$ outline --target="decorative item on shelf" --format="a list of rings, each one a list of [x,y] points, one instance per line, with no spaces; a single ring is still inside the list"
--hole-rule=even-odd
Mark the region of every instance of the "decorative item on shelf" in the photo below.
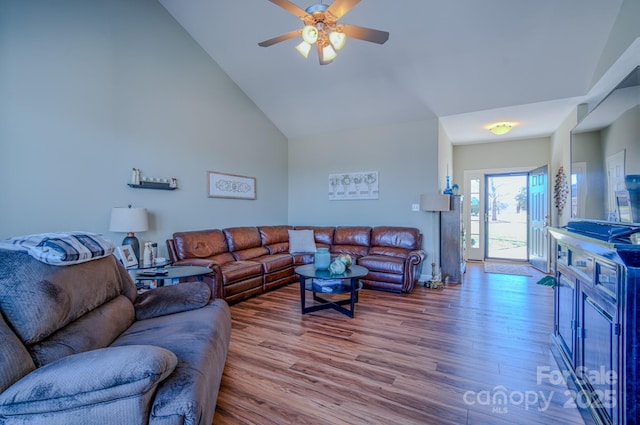
[[[152,189],[167,190],[175,190],[177,187],[177,182],[176,178],[167,179],[163,178],[146,177],[142,177],[140,169],[133,168],[132,175],[131,183],[128,184],[129,187],[136,188]]]
[[[446,176],[446,187],[443,193],[447,195],[452,195],[453,193],[453,192],[450,186],[450,176]]]
[[[346,270],[346,266],[344,262],[339,258],[335,258],[331,263],[329,267],[330,274],[333,275],[338,275],[343,274]]]
[[[134,185],[140,185],[141,179],[141,173],[139,169],[135,168],[133,168],[132,171],[132,175],[131,184]]]
[[[112,208],[109,229],[112,232],[126,232],[127,236],[123,240],[122,245],[130,245],[136,258],[140,258],[140,249],[139,242],[135,235],[135,232],[148,231],[148,217],[146,208],[132,208],[130,204],[128,207],[116,207]]]
[[[452,186],[452,194],[454,195],[458,195],[459,193],[459,185],[454,183]]]
[[[331,261],[330,257],[329,248],[317,248],[314,258],[314,265],[317,270],[327,270],[329,267]]]
[[[565,205],[568,192],[568,188],[566,176],[563,169],[561,165],[555,177],[554,194],[555,206],[558,210],[558,214],[561,215]]]

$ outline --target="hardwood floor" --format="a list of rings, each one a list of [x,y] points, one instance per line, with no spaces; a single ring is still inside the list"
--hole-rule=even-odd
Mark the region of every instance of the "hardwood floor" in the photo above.
[[[331,309],[301,316],[298,284],[293,284],[232,306],[233,331],[226,366],[217,402],[214,424],[550,424],[584,424],[576,408],[564,406],[570,403],[566,387],[554,380],[558,370],[549,350],[549,336],[552,331],[553,311],[553,289],[534,283],[543,275],[533,270],[532,277],[484,273],[481,263],[469,263],[464,284],[437,289],[427,289],[420,285],[408,296],[363,289],[353,320]]]

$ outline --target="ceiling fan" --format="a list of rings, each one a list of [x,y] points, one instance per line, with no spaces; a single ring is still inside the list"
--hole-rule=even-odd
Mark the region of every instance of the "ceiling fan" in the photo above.
[[[295,37],[302,36],[302,42],[295,47],[306,59],[311,49],[311,45],[315,44],[318,52],[319,61],[321,65],[330,64],[337,55],[335,50],[339,50],[344,46],[347,37],[383,44],[388,40],[389,36],[388,32],[347,24],[338,24],[338,20],[362,0],[334,0],[331,5],[319,4],[313,5],[304,10],[287,0],[268,0],[299,18],[305,23],[304,27],[276,37],[257,43],[262,47],[268,47],[272,45]]]

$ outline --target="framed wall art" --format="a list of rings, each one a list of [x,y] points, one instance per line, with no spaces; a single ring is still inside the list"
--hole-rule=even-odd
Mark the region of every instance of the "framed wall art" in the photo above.
[[[208,171],[208,197],[215,198],[226,198],[241,199],[256,200],[256,179],[252,177],[224,173],[213,171]]]
[[[329,192],[329,200],[345,200],[368,199],[379,199],[378,171],[370,171],[367,172],[329,174],[328,186]]]

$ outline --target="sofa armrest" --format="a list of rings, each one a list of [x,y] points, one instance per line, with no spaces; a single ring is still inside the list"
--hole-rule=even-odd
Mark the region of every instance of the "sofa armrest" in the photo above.
[[[195,281],[197,282],[186,282],[174,285],[162,287],[145,292],[137,297],[134,304],[136,320],[142,320],[180,312],[200,308],[209,303],[211,296],[211,291],[208,285],[204,282]]]
[[[6,418],[14,416],[27,422],[35,416],[42,418],[42,414],[50,418],[50,423],[98,423],[104,420],[105,406],[109,406],[115,413],[114,405],[133,399],[143,399],[146,403],[140,403],[140,412],[128,412],[129,415],[144,415],[147,411],[147,406],[158,384],[173,372],[177,364],[177,359],[174,353],[163,348],[147,345],[133,345],[124,347],[112,347],[90,351],[68,356],[39,368],[28,374],[0,394],[0,417]],[[118,421],[116,412],[110,419]],[[74,417],[75,421],[65,422]]]
[[[403,285],[402,291],[407,293],[411,292],[415,283],[416,279],[419,279],[421,273],[423,260],[427,256],[423,250],[414,250],[409,252],[405,260],[404,272]]]

